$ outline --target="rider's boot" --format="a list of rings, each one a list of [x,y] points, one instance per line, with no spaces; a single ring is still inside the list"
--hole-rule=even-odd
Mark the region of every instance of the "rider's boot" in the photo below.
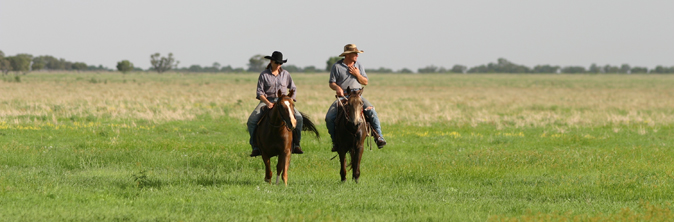
[[[252,154],[251,152],[250,157],[260,156],[261,154],[261,152],[259,148],[257,147],[253,147]]]
[[[293,144],[293,148],[292,153],[295,154],[302,154],[304,153],[301,148],[299,144]]]
[[[386,144],[387,144],[385,139],[383,138],[381,130],[381,126],[376,112],[374,108],[370,108],[372,109],[365,109],[364,112],[366,119],[367,122],[369,123],[372,130],[372,135],[379,149],[383,148]]]
[[[387,143],[385,139],[384,138],[376,134],[374,130],[372,134],[372,135],[375,139],[375,143],[376,143],[379,149],[383,148]]]
[[[301,134],[301,129],[296,129],[293,131],[292,152],[294,154],[302,154],[304,153],[301,148],[300,146]]]

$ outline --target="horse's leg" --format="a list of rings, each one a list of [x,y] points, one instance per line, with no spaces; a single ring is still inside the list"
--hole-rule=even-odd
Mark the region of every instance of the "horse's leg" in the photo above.
[[[286,184],[287,186],[287,175],[288,174],[284,173],[285,166],[287,165],[287,161],[288,159],[286,156],[290,154],[291,151],[287,150],[285,151],[287,152],[281,153],[278,155],[277,170],[277,177],[276,182],[277,186],[279,183],[279,179],[281,176],[281,178]]]
[[[279,183],[279,179],[282,169],[281,167],[283,159],[285,159],[281,156],[283,155],[278,155],[277,158],[277,170],[276,185],[280,184]]]
[[[352,153],[352,176],[356,183],[358,183],[358,180],[360,176],[360,165],[364,148],[361,146],[362,147],[358,148],[353,152]]]
[[[285,153],[285,158],[283,166],[282,174],[282,178],[285,184],[285,186],[287,186],[288,176],[288,170],[290,162],[291,156],[291,151],[289,151]],[[280,156],[279,159],[281,158]]]
[[[346,181],[346,161],[346,152],[341,150],[337,153],[339,153],[341,167],[340,172],[341,177],[341,181],[344,182]]]
[[[264,160],[265,168],[265,182],[270,183],[271,185],[272,172],[270,166],[270,157],[266,155],[263,152],[262,156],[263,162]]]

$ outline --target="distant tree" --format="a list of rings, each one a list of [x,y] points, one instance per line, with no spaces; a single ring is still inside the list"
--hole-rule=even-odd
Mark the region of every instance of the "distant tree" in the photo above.
[[[42,70],[40,69],[54,70],[65,69],[65,67],[58,67],[59,60],[52,56],[44,55],[42,56],[38,56],[34,58],[33,59],[33,70]]]
[[[330,57],[326,62],[326,69],[324,69],[328,72],[330,72],[333,65],[334,64],[338,61],[342,59],[341,57]]]
[[[500,58],[499,57],[497,66],[495,70],[500,73],[526,73],[530,72],[530,68],[527,67],[522,65],[518,65],[513,63],[509,61],[504,58]]]
[[[295,66],[297,65],[287,64],[289,65],[283,65],[282,69],[287,70],[287,71],[292,73],[303,72],[303,69],[299,67]]]
[[[145,71],[141,68],[139,67],[135,67],[134,66],[133,71],[140,72]]]
[[[661,74],[669,74],[674,73],[674,67],[666,67],[659,65],[652,69],[650,73]]]
[[[622,64],[620,68],[619,73],[630,74],[631,72],[631,68],[629,64]]]
[[[133,70],[134,70],[134,66],[130,61],[126,60],[121,60],[123,61],[119,61],[116,66],[117,70],[123,73],[124,74]]]
[[[215,73],[219,71],[219,69],[211,66],[212,67],[203,67],[202,72],[206,72]]]
[[[220,71],[223,72],[228,73],[233,72],[233,68],[230,66],[232,65],[229,65],[221,67]]]
[[[91,65],[87,67],[88,70],[95,71],[108,71],[111,69],[108,69],[108,68],[101,65],[97,66],[93,65]]]
[[[314,73],[318,72],[318,69],[314,66],[307,66],[303,68],[303,72],[308,73]]]
[[[488,73],[490,71],[488,67],[485,65],[481,65],[477,66],[474,66],[467,70],[467,73]]]
[[[193,72],[201,72],[203,68],[199,65],[194,64],[196,65],[191,65],[188,69],[188,71]]]
[[[428,65],[430,66],[427,66],[423,68],[419,68],[417,72],[420,73],[436,73],[438,71],[438,67],[437,67],[433,65]]]
[[[55,70],[70,70],[72,67],[72,62],[66,61],[64,58],[58,59],[52,56],[46,55],[42,55],[44,56],[39,56],[34,58],[33,61],[34,70],[37,70],[34,68],[38,68],[43,67],[40,69]]]
[[[31,67],[31,70],[35,71],[44,69],[46,64],[46,62],[42,56],[40,56],[33,58],[33,59]]]
[[[211,67],[215,69],[215,70],[219,70],[221,66],[221,64],[217,62],[214,62]]]
[[[234,68],[233,71],[235,73],[243,73],[245,71],[244,68],[240,67],[236,67],[238,68]]]
[[[630,69],[630,73],[633,74],[639,74],[648,73],[648,68],[644,67],[633,67]]]
[[[251,72],[260,72],[266,68],[267,63],[268,63],[264,57],[264,55],[259,54],[253,56],[249,59],[248,68],[249,66],[248,71]]]
[[[586,69],[584,67],[580,66],[567,66],[561,69],[562,74],[563,73],[574,74],[585,73],[586,71]]]
[[[7,75],[10,70],[11,72],[11,65],[9,61],[9,60],[6,59],[5,56],[4,52],[0,51],[0,71],[4,74],[2,75]]]
[[[159,73],[163,73],[164,72],[178,67],[179,61],[175,61],[175,60],[172,53],[168,53],[168,57],[160,57],[160,53],[156,53],[152,55],[151,56],[151,62],[153,69]]]
[[[2,75],[6,75],[11,71],[12,71],[11,65],[10,61],[6,58],[2,59],[0,59],[0,71],[4,74]]]
[[[467,67],[465,66],[456,64],[456,65],[453,66],[449,71],[449,72],[454,73],[465,73],[467,71]]]
[[[590,65],[588,72],[591,73],[597,74],[598,73],[602,72],[602,69],[594,63]]]
[[[382,67],[381,67],[377,69],[365,69],[366,73],[393,73],[393,70],[388,68]]]
[[[471,73],[527,73],[532,72],[530,68],[523,65],[518,65],[507,60],[503,58],[499,58],[496,63],[491,63],[484,65],[476,66],[471,68],[466,72]]]
[[[619,73],[620,69],[620,68],[616,66],[612,66],[608,64],[603,67],[603,72],[606,73]]]
[[[73,70],[77,70],[78,72],[81,71],[87,70],[88,67],[85,63],[81,62],[76,62],[71,65],[71,66]]]
[[[534,67],[531,72],[534,73],[557,73],[560,68],[559,66],[543,65],[538,65]]]
[[[398,73],[402,73],[406,74],[413,73],[413,71],[407,68],[402,68],[402,69],[398,71]]]
[[[13,71],[17,72],[21,72],[25,75],[26,74],[30,71],[30,67],[32,60],[32,55],[26,54],[17,54],[16,56],[8,57],[6,57],[9,61],[11,67]]]

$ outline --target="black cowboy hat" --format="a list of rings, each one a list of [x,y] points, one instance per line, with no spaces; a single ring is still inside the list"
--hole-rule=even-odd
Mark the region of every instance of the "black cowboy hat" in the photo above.
[[[266,56],[263,58],[269,59],[276,62],[276,63],[281,64],[285,63],[287,62],[287,58],[286,60],[283,60],[283,55],[282,53],[278,51],[274,51],[271,56]]]

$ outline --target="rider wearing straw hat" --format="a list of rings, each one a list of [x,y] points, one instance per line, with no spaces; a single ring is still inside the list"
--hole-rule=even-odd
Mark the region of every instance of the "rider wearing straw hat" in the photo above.
[[[330,72],[329,84],[330,88],[336,91],[336,96],[341,98],[345,96],[345,89],[349,87],[353,90],[360,90],[368,84],[368,78],[362,65],[357,61],[359,53],[363,53],[364,51],[358,49],[355,44],[348,44],[344,46],[344,50],[340,57],[345,57],[333,65]],[[376,134],[375,139],[378,148],[382,148],[387,144],[383,136],[380,123],[376,112],[373,105],[368,100],[363,97],[364,106],[364,112],[366,119],[375,130]],[[334,122],[337,115],[337,100],[330,107],[325,118],[327,128],[333,142],[332,152],[336,152],[334,144],[334,136],[335,126]]]
[[[250,136],[250,140],[249,142],[253,149],[250,156],[252,157],[261,155],[261,151],[258,147],[253,135],[257,126],[258,122],[262,116],[262,108],[266,106],[271,109],[278,98],[277,98],[277,91],[281,90],[284,95],[287,95],[289,89],[295,90],[297,92],[297,89],[288,71],[285,70],[280,66],[288,60],[283,60],[283,54],[278,51],[274,51],[271,56],[265,56],[266,59],[271,59],[265,70],[260,73],[257,84],[256,97],[260,102],[254,110],[247,121],[247,125]],[[298,110],[295,107],[294,114],[297,121],[296,127],[293,133],[293,149],[292,153],[301,154],[303,153],[300,146],[301,132],[303,125],[303,118]],[[292,99],[295,100],[295,96],[297,93],[293,93]]]

